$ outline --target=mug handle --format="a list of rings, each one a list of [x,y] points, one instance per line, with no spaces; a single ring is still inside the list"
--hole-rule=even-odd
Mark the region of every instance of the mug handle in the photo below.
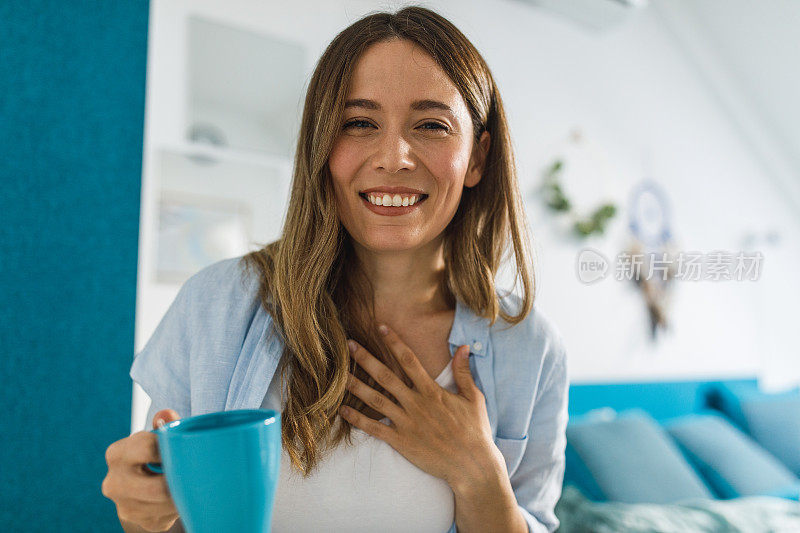
[[[155,463],[149,462],[144,465],[148,469],[153,473],[158,474],[163,474],[163,472],[162,463]],[[151,430],[148,430],[152,433],[156,433],[158,431],[155,429]]]

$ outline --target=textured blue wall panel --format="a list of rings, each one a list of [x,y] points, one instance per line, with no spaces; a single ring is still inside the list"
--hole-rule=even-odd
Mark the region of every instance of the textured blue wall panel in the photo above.
[[[106,472],[105,447],[129,433],[131,394],[128,372],[134,349],[134,321],[143,138],[148,2],[139,0],[107,1],[5,0],[0,3],[0,253],[0,525],[0,531],[121,531],[113,503],[101,494],[101,483]]]

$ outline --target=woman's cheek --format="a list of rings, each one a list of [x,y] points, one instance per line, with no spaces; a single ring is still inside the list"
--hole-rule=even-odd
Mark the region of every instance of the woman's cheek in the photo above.
[[[349,168],[353,163],[352,150],[349,149],[346,139],[339,137],[334,143],[330,153],[328,163],[332,174],[340,179],[344,179],[352,174]]]
[[[343,171],[343,167],[341,158],[338,152],[332,152],[330,156],[329,155],[328,166],[330,171],[333,179],[337,182],[342,181]]]
[[[464,150],[460,145],[442,144],[435,150],[428,150],[427,157],[429,167],[439,178],[450,180],[457,179],[460,174],[463,179],[469,157],[469,153]]]
[[[458,203],[457,199],[463,186],[465,174],[465,167],[451,161],[446,161],[436,168],[431,170],[436,178],[438,192],[442,203],[449,206],[454,203]]]

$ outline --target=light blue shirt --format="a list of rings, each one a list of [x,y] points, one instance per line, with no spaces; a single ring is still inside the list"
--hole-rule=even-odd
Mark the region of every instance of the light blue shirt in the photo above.
[[[237,257],[217,262],[200,270],[186,281],[144,348],[134,358],[130,375],[153,400],[145,422],[151,425],[154,413],[170,407],[183,417],[226,410],[260,408],[281,356],[283,345],[258,297],[258,279],[243,268]],[[452,357],[460,345],[470,344],[470,365],[475,382],[483,393],[495,443],[503,455],[516,499],[532,533],[552,532],[560,525],[553,510],[561,492],[565,460],[568,389],[565,348],[562,337],[553,323],[535,307],[524,320],[513,327],[498,317],[493,327],[458,300],[453,324],[448,340]],[[521,299],[512,294],[500,299],[507,312],[515,311]],[[447,533],[456,533],[455,523]]]

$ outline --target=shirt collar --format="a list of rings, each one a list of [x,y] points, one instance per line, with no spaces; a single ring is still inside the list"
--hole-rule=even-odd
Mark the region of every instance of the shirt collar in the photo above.
[[[483,357],[487,352],[489,336],[489,329],[488,320],[475,314],[469,307],[462,303],[460,299],[456,298],[456,304],[455,315],[448,342],[456,349],[460,346],[465,344],[470,346],[470,352],[475,355]]]

